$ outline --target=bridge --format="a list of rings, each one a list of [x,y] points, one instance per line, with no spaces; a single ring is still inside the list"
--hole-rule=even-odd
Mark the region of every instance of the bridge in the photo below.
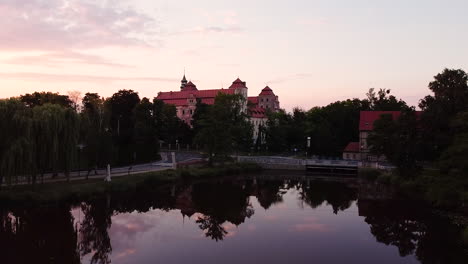
[[[354,174],[357,172],[359,165],[359,161],[340,160],[318,159],[301,159],[288,157],[268,156],[239,156],[238,159],[239,162],[244,162],[255,163],[267,169],[274,169],[297,170],[305,170],[313,172],[323,173],[344,174]]]

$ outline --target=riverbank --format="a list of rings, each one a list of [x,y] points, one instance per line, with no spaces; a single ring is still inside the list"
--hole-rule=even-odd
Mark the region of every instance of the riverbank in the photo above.
[[[359,171],[359,179],[373,183],[388,186],[399,199],[412,200],[425,203],[433,207],[436,212],[449,218],[455,223],[468,227],[468,178],[454,175],[442,175],[436,170],[425,170],[416,176],[408,178],[403,177],[394,172],[371,169],[363,169]]]
[[[0,192],[0,204],[20,204],[25,206],[39,204],[47,204],[63,202],[74,202],[92,198],[105,193],[110,193],[133,192],[141,189],[156,188],[168,184],[182,180],[209,178],[221,176],[260,171],[261,169],[258,165],[247,163],[233,163],[227,165],[211,167],[171,170],[148,172],[115,178],[110,182],[105,182],[101,179],[82,180],[70,182],[52,183],[20,186],[4,187]]]

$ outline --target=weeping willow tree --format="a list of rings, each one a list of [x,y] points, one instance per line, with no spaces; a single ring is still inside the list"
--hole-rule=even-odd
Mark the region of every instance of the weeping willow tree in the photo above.
[[[32,129],[32,114],[31,110],[27,108],[19,100],[12,99],[8,100],[0,100],[0,156],[0,183],[11,183],[14,177],[26,173],[31,172],[31,156],[32,143],[31,139]]]
[[[79,121],[77,113],[71,109],[58,105],[48,104],[32,108],[28,107],[23,103],[16,99],[0,100],[0,137],[2,140],[0,142],[0,183],[11,184],[13,180],[18,181],[19,176],[26,177],[29,183],[35,184],[39,173],[42,179],[45,173],[52,172],[55,176],[60,172],[64,172],[68,180],[76,158],[76,148],[78,140],[79,128]]]

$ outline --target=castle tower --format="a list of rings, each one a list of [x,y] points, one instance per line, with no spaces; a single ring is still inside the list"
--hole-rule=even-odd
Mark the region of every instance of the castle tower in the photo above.
[[[279,101],[278,96],[275,95],[272,89],[268,86],[266,86],[261,92],[258,97],[258,101],[259,107],[264,109],[268,109],[272,111],[275,111],[279,109]]]
[[[181,88],[180,86],[181,91],[183,91],[188,82],[187,81],[185,74],[185,72],[183,78],[181,81]]]

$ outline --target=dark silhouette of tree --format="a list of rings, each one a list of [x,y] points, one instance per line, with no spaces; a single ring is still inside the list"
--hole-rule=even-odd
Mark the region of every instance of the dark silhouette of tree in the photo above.
[[[2,263],[15,263],[19,264],[34,263],[61,263],[80,264],[80,259],[77,247],[77,234],[73,224],[73,218],[70,212],[68,205],[63,206],[43,208],[19,208],[12,211],[2,209],[0,212],[0,253],[2,256]]]
[[[111,217],[113,213],[106,199],[100,199],[87,203],[81,203],[81,209],[84,215],[84,220],[80,223],[79,234],[80,234],[79,249],[81,255],[86,255],[92,253],[91,263],[107,264],[111,262],[110,255],[112,251],[111,243],[108,231],[112,225]]]
[[[370,88],[366,96],[369,103],[370,110],[379,111],[399,111],[404,110],[409,108],[407,104],[402,100],[397,98],[393,95],[390,94],[392,90],[386,89],[379,89],[376,93],[374,88]]]
[[[20,100],[27,106],[31,108],[33,108],[37,106],[41,106],[47,104],[56,104],[62,106],[62,107],[73,108],[73,103],[67,95],[61,95],[57,93],[45,92],[35,92],[32,94],[27,94],[20,96]]]
[[[129,164],[133,162],[135,158],[134,130],[135,128],[135,109],[140,102],[139,94],[131,90],[120,90],[105,102],[109,108],[111,114],[110,117],[110,121],[114,144],[116,146],[117,154],[117,164]]]
[[[205,231],[205,235],[216,241],[223,240],[224,238],[228,233],[222,225],[224,222],[220,221],[220,220],[210,216],[200,216],[196,221],[197,224],[199,224],[199,228]]]
[[[251,123],[248,122],[246,112],[244,112],[245,100],[241,95],[229,95],[221,93],[216,96],[214,104],[208,108],[208,111],[196,121],[198,128],[195,138],[195,142],[201,146],[204,146],[209,156],[210,164],[211,164],[215,155],[224,158],[233,151],[237,151],[242,149],[249,150],[252,143],[252,137],[253,129]]]
[[[429,89],[435,94],[427,96],[421,100],[419,105],[423,112],[422,121],[423,133],[423,142],[427,143],[421,146],[424,150],[426,160],[435,160],[439,158],[441,153],[452,143],[454,132],[450,126],[451,121],[459,112],[468,111],[468,75],[462,70],[446,69],[434,77],[434,81],[429,84]]]
[[[340,211],[344,211],[350,207],[353,201],[357,200],[357,190],[349,187],[344,183],[335,182],[317,181],[313,181],[309,183],[302,182],[300,190],[300,199],[312,208],[316,208],[326,202],[331,205],[333,210],[334,214],[336,214]]]
[[[422,153],[420,148],[421,142],[421,131],[418,122],[419,122],[415,112],[413,109],[403,110],[398,120],[393,120],[392,115],[382,115],[382,117],[374,123],[374,131],[369,136],[368,141],[371,148],[371,152],[377,155],[383,155],[393,164],[398,168],[400,174],[404,176],[411,177],[415,176],[420,167],[418,162],[422,160]]]

